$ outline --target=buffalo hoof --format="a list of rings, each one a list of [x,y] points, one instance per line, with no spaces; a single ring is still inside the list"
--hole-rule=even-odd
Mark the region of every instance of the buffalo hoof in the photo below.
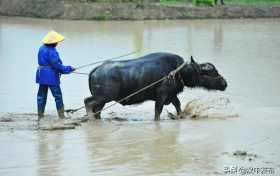
[[[183,113],[179,114],[177,117],[178,119],[182,119],[186,118],[186,115]]]
[[[175,115],[169,112],[168,113],[168,117],[173,120],[184,119],[186,116],[182,113],[178,115]]]
[[[154,119],[154,121],[160,121],[160,116],[156,116]]]
[[[173,120],[176,120],[177,118],[177,116],[169,112],[168,113],[168,117]]]
[[[86,107],[86,110],[87,114],[85,115],[85,119],[89,120],[93,120],[94,118],[94,113]]]
[[[90,115],[86,115],[85,118],[86,121],[93,121],[95,119],[93,115],[88,116]]]

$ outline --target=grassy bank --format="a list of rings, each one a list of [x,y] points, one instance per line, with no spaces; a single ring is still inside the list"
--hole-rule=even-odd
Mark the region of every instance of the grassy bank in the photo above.
[[[214,0],[73,0],[71,1],[88,2],[108,2],[125,3],[129,2],[136,3],[142,3],[144,2],[149,3],[158,2],[168,4],[185,4],[210,5],[214,5]],[[280,4],[280,0],[224,0],[224,5],[235,6],[256,5],[278,5]],[[219,4],[220,0],[218,0],[218,2]]]
[[[154,20],[177,19],[225,19],[248,18],[280,18],[280,0],[224,0],[225,5],[218,5],[213,8],[212,0],[202,0],[199,2],[208,2],[208,4],[193,5],[194,0],[153,0],[154,4],[149,0],[142,0],[143,3],[113,3],[107,2],[112,0],[101,0],[106,2],[104,3],[85,3],[89,0],[63,0],[52,1],[42,0],[38,1],[30,0],[1,0],[4,8],[0,8],[0,15],[7,16],[17,16],[32,17],[54,19],[85,20]],[[162,3],[177,4],[177,5],[168,5]],[[136,2],[136,0],[125,0],[126,1],[131,1]],[[177,3],[184,3],[184,5],[179,5]],[[116,2],[124,1],[122,0],[115,1]]]
[[[280,0],[224,0],[225,5],[241,6],[248,5],[278,5],[280,4]]]
[[[280,4],[280,0],[224,0],[224,5],[233,6],[238,6],[255,5],[278,5]],[[160,2],[165,3],[181,4],[184,3],[191,3],[195,5],[213,5],[215,4],[215,0],[194,0],[190,1],[182,0],[160,0]],[[218,4],[220,3],[220,0],[217,0]]]

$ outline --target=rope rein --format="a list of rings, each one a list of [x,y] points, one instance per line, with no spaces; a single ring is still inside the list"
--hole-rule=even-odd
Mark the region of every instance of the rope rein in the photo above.
[[[140,51],[141,50],[136,50],[134,51],[124,55],[119,56],[105,60],[100,61],[96,62],[81,66],[76,68],[76,70],[82,68],[92,65],[107,61],[113,60],[116,59],[130,55],[136,53]],[[89,73],[77,72],[75,71],[71,73],[73,73],[83,75],[89,75]]]
[[[119,56],[105,60],[96,62],[81,66],[76,68],[76,70],[82,68],[92,65],[107,61],[116,59],[130,55],[136,53],[140,51],[141,50],[136,50],[132,52],[124,55]]]
[[[73,73],[83,75],[89,75],[89,73],[77,72],[75,71],[71,73]]]
[[[98,111],[93,114],[94,115],[95,115],[115,105],[125,100],[126,100],[131,97],[147,89],[164,80],[168,78],[169,79],[173,77],[175,77],[175,75],[189,62],[185,61],[182,65],[179,66],[176,70],[172,71],[166,76],[157,81],[156,81],[153,83],[133,93],[118,101],[117,101],[111,105],[108,106],[103,109]],[[81,109],[85,108],[85,106],[75,109],[64,110],[66,111],[64,112],[70,113],[68,112],[72,113]],[[183,84],[184,86],[184,84],[183,80],[181,80]],[[181,76],[180,79],[182,79]]]

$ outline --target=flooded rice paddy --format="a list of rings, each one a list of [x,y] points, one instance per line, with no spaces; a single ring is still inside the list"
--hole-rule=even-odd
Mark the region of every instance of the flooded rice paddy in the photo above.
[[[106,21],[102,22],[86,21],[45,20],[37,19],[0,17],[0,83],[0,175],[121,175],[223,175],[226,171],[236,172],[240,175],[251,168],[269,171],[269,175],[280,175],[280,157],[279,153],[280,143],[280,82],[279,78],[280,54],[280,19],[203,20],[169,21]],[[53,97],[49,94],[46,110],[46,122],[65,124],[71,126],[66,130],[50,130],[43,124],[38,124],[36,112],[36,97],[38,86],[35,82],[35,76],[37,65],[37,53],[43,36],[52,28],[66,36],[66,40],[57,47],[64,64],[76,67],[126,54],[139,49],[141,51],[121,59],[131,59],[154,52],[169,52],[178,54],[188,60],[192,54],[197,62],[212,62],[227,80],[229,86],[225,92],[210,92],[198,89],[186,89],[179,96],[182,106],[189,115],[186,119],[170,120],[168,113],[175,113],[173,105],[165,106],[159,122],[153,122],[154,102],[148,102],[135,106],[125,106],[117,105],[102,112],[102,120],[79,123],[85,114],[84,109],[68,116],[69,120],[59,121],[56,112]],[[88,79],[86,75],[71,74],[61,76],[65,109],[83,107],[83,100],[90,95],[88,88]],[[95,66],[80,69],[79,72],[89,73]]]

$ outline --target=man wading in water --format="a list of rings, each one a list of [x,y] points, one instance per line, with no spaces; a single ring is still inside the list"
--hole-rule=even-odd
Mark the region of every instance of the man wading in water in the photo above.
[[[64,118],[64,107],[61,89],[60,86],[60,74],[69,74],[77,69],[73,67],[69,66],[64,66],[55,47],[57,46],[57,44],[65,39],[62,35],[54,31],[50,31],[43,39],[42,42],[45,44],[40,47],[38,54],[38,67],[36,75],[36,81],[39,85],[39,89],[37,95],[38,121],[40,121],[44,116],[45,107],[47,100],[48,89],[50,89],[54,98],[55,98],[56,106],[58,113],[60,119]]]

